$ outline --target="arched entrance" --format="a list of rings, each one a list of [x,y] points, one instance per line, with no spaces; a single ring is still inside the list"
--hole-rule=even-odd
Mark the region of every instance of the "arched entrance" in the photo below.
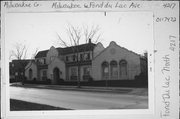
[[[60,72],[59,68],[55,67],[57,68],[54,68],[53,73],[53,79],[55,84],[57,84],[60,79]]]
[[[33,76],[32,69],[29,69],[29,79],[32,79]]]

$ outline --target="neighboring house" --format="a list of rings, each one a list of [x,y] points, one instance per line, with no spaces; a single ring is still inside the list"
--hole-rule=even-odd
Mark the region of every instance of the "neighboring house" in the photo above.
[[[23,78],[24,80],[25,74],[25,69],[26,65],[32,60],[13,60],[9,63],[9,67],[10,79],[16,81],[14,80],[18,81],[22,81]]]
[[[142,69],[148,64],[141,63],[145,58],[133,52],[119,46],[113,41],[110,44],[107,48],[104,48],[102,44],[100,43],[94,44],[89,41],[89,43],[76,46],[69,47],[63,48],[56,48],[52,46],[49,50],[39,51],[34,60],[28,63],[25,74],[28,80],[33,80],[35,79],[39,81],[44,81],[48,79],[51,80],[52,84],[57,84],[60,80],[69,81],[77,81],[78,73],[78,66],[80,66],[80,81],[87,81],[92,78],[94,80],[107,80],[132,80],[143,71]]]
[[[147,62],[145,62],[145,60],[146,58],[135,53],[126,49],[126,48],[121,47],[118,45],[113,41],[112,41],[107,48],[106,48],[93,59],[92,64],[92,74],[94,80],[131,80],[135,79],[135,76],[137,76],[146,71],[147,69]]]

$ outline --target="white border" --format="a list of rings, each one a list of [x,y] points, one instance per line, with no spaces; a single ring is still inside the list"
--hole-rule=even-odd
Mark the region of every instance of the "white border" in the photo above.
[[[8,119],[15,118],[19,118],[17,119],[24,118],[44,118],[44,116],[46,116],[45,118],[56,118],[58,116],[61,118],[79,118],[77,119],[84,118],[105,118],[109,119],[109,118],[113,119],[117,118],[119,119],[128,118],[132,118],[145,119],[147,118],[154,119],[160,116],[156,113],[158,113],[158,109],[156,106],[157,100],[157,96],[156,98],[158,90],[156,90],[154,77],[155,65],[154,47],[152,47],[152,52],[149,54],[153,54],[148,58],[148,76],[149,74],[148,81],[148,92],[149,96],[148,97],[148,101],[149,109],[145,109],[141,110],[142,109],[130,110],[85,110],[65,111],[25,111],[17,112],[9,111],[9,83],[7,79],[8,79],[9,75],[8,61],[5,59],[8,59],[8,55],[6,51],[5,37],[4,33],[5,25],[4,27],[5,21],[5,16],[9,11],[10,13],[17,12],[47,12],[59,12],[48,7],[49,1],[46,2],[41,2],[45,5],[44,6],[43,8],[39,10],[40,9],[18,9],[14,11],[11,9],[8,10],[2,7],[1,15],[2,22],[1,27],[3,29],[1,33],[2,39],[2,57],[2,61],[1,65],[2,69],[1,77],[2,81],[2,94],[2,102],[1,100],[2,107],[2,111],[3,117],[10,118]],[[142,2],[141,4],[145,5],[142,9],[136,10],[138,9],[128,10],[130,9],[115,10],[117,12],[134,12],[134,11],[138,12],[147,11],[152,13],[152,16],[159,13],[158,12],[159,7],[155,6],[156,5],[162,3],[160,2],[150,2],[146,1],[148,2]],[[152,39],[154,42],[154,39],[157,40],[154,35],[154,32],[152,35]],[[130,3],[133,1],[127,1],[129,2],[124,1],[123,3]],[[101,10],[103,11],[114,11],[114,10]],[[61,10],[61,11],[66,12],[69,10]],[[154,7],[157,8],[154,10],[153,8]],[[154,21],[152,17],[152,21],[153,22]],[[96,11],[97,10],[92,10],[92,11]],[[4,2],[2,2],[2,6]],[[74,11],[78,11],[80,10],[76,10]],[[152,68],[151,72],[150,68]],[[154,6],[153,7],[151,5],[154,5]],[[178,4],[178,2],[175,3]],[[30,116],[32,117],[27,117]]]

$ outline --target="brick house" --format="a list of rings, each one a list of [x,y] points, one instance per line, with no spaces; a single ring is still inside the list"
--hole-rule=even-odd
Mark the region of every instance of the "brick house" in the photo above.
[[[9,67],[10,79],[16,81],[14,80],[18,81],[22,81],[23,78],[24,80],[25,74],[25,68],[27,64],[31,61],[33,61],[29,59],[27,60],[13,60],[9,63]]]

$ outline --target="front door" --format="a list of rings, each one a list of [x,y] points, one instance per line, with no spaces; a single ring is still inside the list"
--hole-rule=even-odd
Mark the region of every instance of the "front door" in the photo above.
[[[58,82],[60,79],[60,72],[59,68],[54,68],[53,72],[53,76],[54,84],[58,84]]]

